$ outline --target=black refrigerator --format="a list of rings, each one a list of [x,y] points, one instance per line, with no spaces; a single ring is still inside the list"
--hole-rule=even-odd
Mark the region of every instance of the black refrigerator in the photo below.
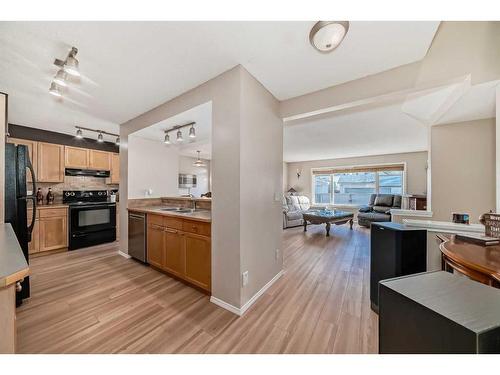
[[[35,221],[36,209],[36,199],[34,193],[36,191],[35,174],[30,160],[27,146],[7,143],[5,146],[5,222],[11,224],[27,261],[29,263],[28,243],[31,241],[31,235]],[[19,306],[22,302],[22,300],[30,296],[30,288],[29,277],[27,277],[21,282],[22,290],[16,293],[16,305]],[[31,173],[32,189],[33,194],[28,195],[27,180],[27,173]],[[28,201],[32,200],[32,218],[27,218]]]

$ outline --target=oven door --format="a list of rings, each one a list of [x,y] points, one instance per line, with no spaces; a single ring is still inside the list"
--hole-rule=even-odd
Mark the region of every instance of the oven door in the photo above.
[[[97,204],[99,205],[79,206],[70,206],[70,228],[71,234],[79,234],[90,233],[115,228],[116,226],[116,204]]]

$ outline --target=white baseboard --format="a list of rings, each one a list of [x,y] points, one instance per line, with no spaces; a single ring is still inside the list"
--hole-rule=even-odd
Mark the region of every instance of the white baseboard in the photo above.
[[[130,259],[131,257],[131,256],[119,250],[118,249],[118,254],[124,257],[125,258]]]
[[[228,303],[213,296],[211,296],[210,301],[215,304],[239,316],[242,316],[257,300],[264,293],[284,274],[284,270],[281,270],[265,285],[248,301],[240,308],[234,306]]]

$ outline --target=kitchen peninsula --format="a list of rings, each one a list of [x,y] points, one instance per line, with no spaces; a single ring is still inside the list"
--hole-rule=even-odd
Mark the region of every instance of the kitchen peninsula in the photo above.
[[[132,199],[128,201],[129,221],[129,254],[136,258],[169,275],[179,279],[208,293],[211,293],[211,199],[204,198],[196,199],[180,197],[166,197],[166,198]],[[144,250],[138,254],[136,249],[142,245]]]

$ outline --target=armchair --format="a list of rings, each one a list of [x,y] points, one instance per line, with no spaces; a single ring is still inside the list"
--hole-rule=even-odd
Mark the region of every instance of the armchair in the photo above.
[[[357,216],[359,225],[370,228],[372,222],[387,222],[391,221],[391,217],[390,210],[394,208],[401,208],[401,195],[383,194],[372,194],[368,205],[360,208]]]

